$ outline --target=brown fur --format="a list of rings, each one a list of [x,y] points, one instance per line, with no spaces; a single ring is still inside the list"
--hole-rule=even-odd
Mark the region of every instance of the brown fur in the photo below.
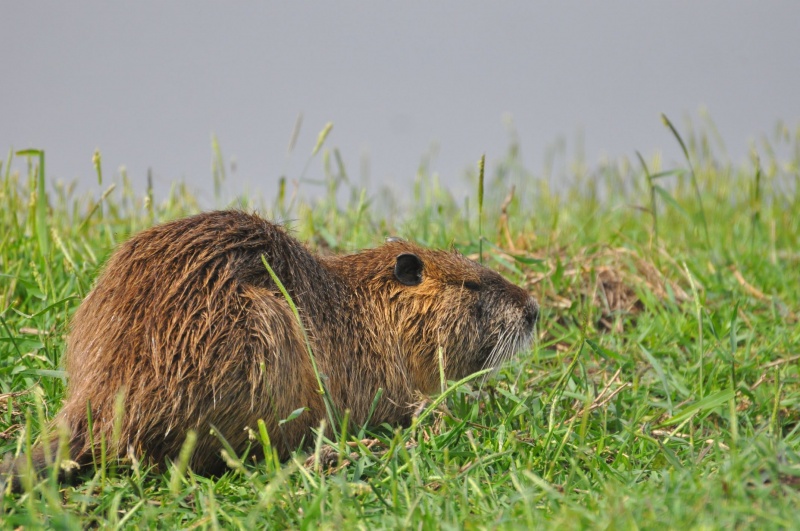
[[[155,466],[176,458],[189,429],[197,432],[197,443],[189,465],[195,472],[210,474],[225,471],[218,439],[209,432],[213,424],[238,453],[248,447],[247,427],[255,428],[258,420],[263,419],[281,458],[311,439],[310,432],[326,415],[303,336],[288,305],[261,262],[264,255],[298,307],[315,359],[337,410],[349,409],[352,425],[363,425],[378,389],[384,391],[370,423],[407,424],[416,392],[431,393],[439,387],[438,349],[443,348],[445,375],[455,380],[488,366],[494,366],[530,343],[539,308],[530,296],[495,273],[453,252],[433,251],[400,240],[347,256],[317,257],[280,227],[256,216],[236,211],[206,213],[156,226],[133,237],[113,254],[95,286],[74,315],[65,358],[68,387],[67,399],[54,424],[68,427],[70,459],[86,465],[104,437],[111,456],[125,456],[129,448]],[[398,255],[415,254],[424,265],[419,285],[401,284],[394,270]],[[119,441],[113,446],[116,396],[123,392],[124,413],[118,423]],[[279,426],[278,421],[300,407],[310,408],[294,420]],[[34,456],[35,468],[45,465],[41,449]],[[92,412],[93,434],[88,433],[87,404]]]

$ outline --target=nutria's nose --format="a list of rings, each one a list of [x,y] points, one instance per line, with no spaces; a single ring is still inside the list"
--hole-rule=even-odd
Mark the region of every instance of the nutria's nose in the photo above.
[[[523,318],[528,328],[531,330],[536,323],[538,319],[539,313],[539,307],[537,302],[533,297],[529,297],[526,302],[525,307],[523,311]]]

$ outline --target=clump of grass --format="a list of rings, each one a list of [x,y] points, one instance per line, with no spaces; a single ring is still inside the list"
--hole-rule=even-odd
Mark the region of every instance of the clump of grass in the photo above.
[[[543,307],[539,342],[486,384],[444,382],[442,394],[429,402],[409,428],[363,428],[328,441],[320,429],[312,457],[299,452],[288,463],[278,463],[263,425],[251,427],[267,458],[257,465],[230,454],[231,471],[219,478],[196,477],[187,467],[191,438],[169,472],[157,475],[141,468],[134,457],[116,473],[104,466],[75,486],[32,480],[23,495],[3,494],[0,502],[5,527],[421,527],[626,528],[630,527],[793,528],[800,505],[800,255],[800,190],[796,187],[800,137],[781,135],[795,158],[783,164],[766,148],[757,162],[739,167],[717,162],[701,133],[682,134],[667,120],[689,167],[663,168],[660,159],[637,155],[637,165],[623,159],[580,170],[580,179],[562,189],[549,189],[540,176],[521,166],[515,144],[506,157],[472,176],[477,196],[461,204],[422,167],[416,178],[414,207],[390,219],[372,204],[373,195],[351,184],[340,156],[325,147],[331,129],[325,128],[309,160],[321,153],[331,193],[312,203],[276,190],[278,200],[245,198],[239,203],[294,222],[294,229],[322,253],[378,244],[388,235],[401,234],[440,248],[454,246],[530,289]],[[26,151],[16,159],[12,152],[1,166],[0,262],[0,448],[5,453],[25,450],[60,405],[65,386],[59,364],[66,324],[111,248],[128,235],[156,222],[197,211],[199,202],[180,185],[168,197],[136,196],[123,176],[103,176],[95,197],[75,198],[64,190],[46,195],[43,152]],[[569,164],[564,174],[552,177],[570,183]]]

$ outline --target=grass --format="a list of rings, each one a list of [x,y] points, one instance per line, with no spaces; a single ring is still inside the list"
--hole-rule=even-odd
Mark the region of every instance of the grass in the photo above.
[[[435,247],[455,246],[534,292],[543,307],[539,342],[487,383],[452,382],[407,430],[388,427],[324,442],[284,463],[242,464],[232,455],[232,470],[219,479],[195,476],[180,461],[160,476],[135,463],[102,466],[75,486],[58,486],[51,477],[0,499],[2,527],[305,528],[795,528],[800,500],[800,134],[781,134],[788,160],[780,160],[769,145],[749,163],[734,165],[715,158],[702,131],[684,137],[667,121],[687,157],[682,166],[662,168],[659,158],[614,161],[546,178],[521,166],[517,145],[483,172],[470,175],[476,195],[458,201],[422,167],[415,183],[414,208],[394,216],[379,196],[349,185],[342,156],[319,145],[328,193],[312,203],[292,195],[283,179],[274,204],[248,197],[233,204],[292,222],[296,234],[316,248],[340,252],[379,244],[386,235],[398,234]],[[199,210],[198,201],[181,185],[156,202],[151,189],[138,196],[124,174],[108,190],[97,153],[98,196],[76,197],[67,186],[45,187],[44,153],[8,153],[0,173],[0,451],[24,453],[59,407],[66,386],[59,362],[69,319],[114,245],[141,228]],[[214,186],[223,187],[225,165],[215,165]],[[270,444],[254,426],[254,444]]]

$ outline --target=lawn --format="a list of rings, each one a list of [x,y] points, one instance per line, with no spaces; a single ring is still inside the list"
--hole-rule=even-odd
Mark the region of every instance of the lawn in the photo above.
[[[387,235],[398,235],[432,247],[455,248],[495,269],[536,296],[542,307],[537,343],[487,381],[452,382],[440,397],[432,397],[410,427],[379,426],[331,440],[315,436],[316,446],[283,463],[231,461],[232,469],[219,479],[196,476],[176,462],[163,474],[154,474],[137,462],[102,462],[72,486],[57,484],[53,476],[0,498],[1,527],[322,528],[799,528],[800,498],[800,132],[781,129],[771,145],[759,143],[749,161],[734,163],[714,154],[713,139],[701,131],[681,134],[665,121],[686,158],[665,164],[658,156],[634,156],[589,167],[565,161],[534,173],[522,165],[517,144],[501,157],[489,157],[482,178],[477,164],[467,177],[474,194],[454,197],[423,164],[405,208],[399,209],[380,191],[355,187],[337,150],[317,144],[308,165],[324,177],[324,188],[311,199],[295,188],[298,176],[288,176],[277,190],[208,206],[245,208],[288,223],[297,237],[326,252],[345,252],[380,244]],[[176,185],[165,198],[137,192],[127,176],[104,174],[99,153],[95,160],[97,184],[84,193],[50,181],[43,152],[11,150],[0,168],[0,452],[25,453],[64,399],[65,383],[60,361],[69,320],[114,246],[142,228],[198,211],[202,206],[186,186]],[[222,160],[213,178],[218,191],[226,188]],[[269,444],[255,432],[253,444]]]

